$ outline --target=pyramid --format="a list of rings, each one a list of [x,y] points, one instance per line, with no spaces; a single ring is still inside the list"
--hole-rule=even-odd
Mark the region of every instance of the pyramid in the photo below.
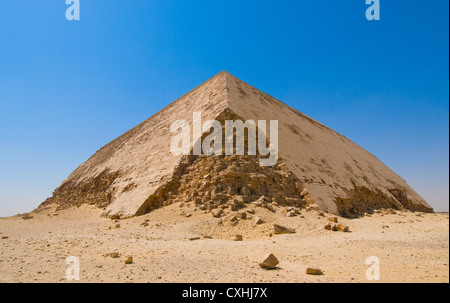
[[[163,206],[179,202],[192,202],[206,209],[212,210],[224,204],[237,208],[253,201],[259,201],[269,208],[274,204],[307,207],[347,217],[356,217],[380,208],[406,209],[414,211],[433,212],[432,208],[402,179],[374,156],[345,137],[307,116],[223,71],[186,94],[140,124],[103,147],[75,170],[53,193],[41,206],[56,203],[60,209],[89,203],[104,208],[103,216],[125,218],[144,214]],[[246,154],[241,156],[174,155],[170,150],[170,142],[174,134],[169,131],[171,123],[177,120],[184,120],[193,125],[193,112],[201,112],[202,121],[211,120],[225,121],[229,119],[278,121],[278,160],[275,166],[265,167],[258,165],[258,157]]]

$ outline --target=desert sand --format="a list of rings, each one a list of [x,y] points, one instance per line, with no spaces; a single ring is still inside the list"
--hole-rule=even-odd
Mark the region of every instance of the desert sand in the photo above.
[[[335,232],[323,229],[332,214],[321,214],[314,210],[301,209],[301,214],[291,217],[286,216],[284,207],[274,207],[275,213],[250,203],[240,211],[247,212],[247,219],[231,219],[238,213],[226,210],[223,218],[214,218],[211,213],[197,209],[191,203],[178,203],[152,211],[145,215],[119,221],[101,217],[102,209],[89,204],[56,211],[56,205],[49,205],[29,213],[29,218],[20,215],[0,219],[0,282],[67,282],[71,283],[96,282],[312,282],[449,282],[449,214],[385,210],[357,219],[347,219],[338,217],[338,221],[349,225],[350,232]],[[71,255],[80,259],[80,281],[69,281],[63,277],[67,268],[66,259]],[[366,280],[366,260],[371,255],[380,259],[380,281],[370,281]],[[272,253],[281,261],[275,270],[262,269],[259,264],[267,253]],[[296,232],[291,234],[273,234],[273,223],[295,228]],[[305,269],[309,267],[320,268],[324,274],[319,276],[307,275]],[[244,241],[232,241],[236,234],[242,235]],[[260,217],[265,223],[255,224],[255,217]],[[125,259],[132,255],[133,263],[125,264]],[[115,259],[109,253],[119,253]]]

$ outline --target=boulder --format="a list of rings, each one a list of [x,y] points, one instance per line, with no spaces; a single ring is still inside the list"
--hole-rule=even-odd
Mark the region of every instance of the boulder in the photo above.
[[[222,209],[215,208],[217,209],[213,209],[211,212],[214,217],[219,218],[221,217],[219,216],[221,216],[223,212]]]
[[[323,275],[323,273],[321,269],[317,268],[316,268],[311,267],[306,269],[306,274],[311,275]]]
[[[237,234],[233,239],[233,241],[243,241],[243,239],[242,235]]]
[[[255,220],[255,224],[261,224],[265,222],[258,216],[257,216],[253,219]]]
[[[337,230],[341,231],[342,232],[349,232],[349,228],[346,224],[340,223],[339,222],[336,226]]]
[[[273,224],[274,230],[274,234],[288,234],[295,233],[295,229],[288,227],[277,224]]]
[[[261,263],[258,264],[263,268],[268,269],[273,269],[279,264],[279,260],[271,253],[271,254],[266,255]]]
[[[332,222],[337,223],[338,223],[338,218],[334,216],[332,217],[328,217],[327,219]]]

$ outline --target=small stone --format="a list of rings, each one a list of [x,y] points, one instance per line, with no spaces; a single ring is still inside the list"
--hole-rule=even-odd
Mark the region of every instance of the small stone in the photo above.
[[[306,270],[306,274],[311,275],[323,275],[323,273],[321,269],[317,268],[307,268]]]
[[[120,224],[115,224],[114,228],[117,229],[121,227]]]
[[[279,260],[271,253],[271,254],[266,255],[262,262],[258,264],[263,268],[268,269],[273,269],[279,264]]]
[[[110,253],[109,256],[109,257],[113,258],[117,258],[121,256],[120,255],[118,252],[112,252],[114,253]]]
[[[192,216],[193,215],[189,213],[185,215],[187,218]]]
[[[332,217],[328,217],[327,219],[332,222],[337,223],[338,223],[338,218],[334,216]]]
[[[2,239],[9,239],[9,237],[7,236],[2,236]]]
[[[329,223],[330,224],[327,224],[323,227],[327,230],[331,230],[332,229],[332,225]]]
[[[284,226],[277,224],[273,224],[274,230],[274,234],[288,234],[295,233],[295,229]]]
[[[222,209],[213,209],[211,212],[214,217],[219,218],[222,214],[223,213]]]
[[[238,214],[239,218],[240,218],[244,220],[247,218],[247,213],[245,212],[239,212]]]
[[[255,224],[261,224],[265,222],[258,216],[257,216],[253,219],[255,220]]]
[[[26,213],[23,217],[22,215],[22,219],[27,220],[27,219],[31,219],[34,217],[32,216],[27,213],[27,215]]]
[[[233,241],[243,241],[243,236],[238,234],[233,238]]]
[[[124,262],[126,264],[132,264],[133,262],[133,257],[131,256],[127,256],[127,257]]]
[[[247,212],[250,214],[255,214],[255,210],[253,209],[247,209]]]
[[[193,237],[190,237],[189,240],[192,241],[198,240],[201,238],[197,236]]]
[[[342,232],[347,232],[349,231],[349,227],[345,224],[341,223],[338,223],[336,226],[337,229]]]

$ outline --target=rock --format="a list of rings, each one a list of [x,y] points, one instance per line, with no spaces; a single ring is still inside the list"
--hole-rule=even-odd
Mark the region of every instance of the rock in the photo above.
[[[233,241],[243,241],[243,239],[242,235],[237,234],[233,239]]]
[[[332,225],[329,223],[330,224],[327,224],[323,227],[327,230],[331,230],[332,229]]]
[[[266,255],[262,262],[258,264],[263,268],[268,269],[273,269],[279,264],[279,260],[271,253],[271,254]]]
[[[295,229],[287,227],[277,224],[273,224],[274,230],[274,234],[288,234],[295,233]]]
[[[267,206],[266,204],[266,208],[272,212],[275,212],[276,211],[273,205],[272,204],[268,204]]]
[[[239,212],[238,214],[239,218],[240,218],[244,220],[247,218],[247,213],[245,212]]]
[[[184,216],[187,217],[187,218],[192,216],[193,215],[189,213]]]
[[[334,231],[338,231],[337,225],[335,224],[333,224],[331,230]]]
[[[111,220],[116,220],[120,219],[120,215],[116,214],[112,215],[111,218],[110,216]]]
[[[311,204],[309,204],[310,209],[314,210],[315,211],[320,212],[320,208],[319,207],[314,201],[314,200],[311,199],[310,201],[308,198],[307,202],[310,203],[311,201]]]
[[[7,236],[2,236],[2,239],[9,239],[9,237]]]
[[[213,216],[217,218],[220,218],[221,214],[222,216],[223,211],[220,209],[214,209],[211,211]]]
[[[131,256],[127,256],[127,257],[124,261],[125,264],[132,264],[133,262],[133,257]]]
[[[318,215],[322,217],[326,216],[325,215],[324,212],[319,212]]]
[[[192,241],[198,240],[201,238],[197,236],[193,236],[195,237],[190,237],[189,240]]]
[[[234,205],[238,206],[236,207],[241,207],[245,205],[244,200],[245,199],[241,196],[236,196],[233,201]]]
[[[335,217],[328,217],[327,219],[332,222],[337,223],[338,223],[338,218],[334,216]]]
[[[255,220],[255,224],[261,224],[265,222],[258,216],[257,216],[253,219]]]
[[[250,214],[255,214],[255,210],[253,209],[247,209],[247,212]]]
[[[308,195],[308,193],[309,193],[307,189],[305,188],[301,193],[300,195],[303,197],[306,197],[304,196]]]
[[[306,274],[311,275],[323,275],[323,273],[321,269],[317,268],[307,268],[306,270]]]
[[[31,219],[34,217],[32,216],[27,213],[27,215],[26,213],[23,217],[22,215],[22,219],[27,220],[27,219]]]
[[[120,224],[115,224],[114,228],[117,229],[121,227]]]
[[[118,252],[112,252],[114,253],[110,253],[109,256],[109,257],[113,258],[117,258],[121,256],[120,255]]]
[[[287,214],[287,217],[294,217],[295,216],[295,212],[293,209],[291,212],[290,210]]]
[[[336,226],[337,230],[338,230],[342,232],[347,232],[349,231],[349,227],[345,224],[341,223],[338,223]]]

